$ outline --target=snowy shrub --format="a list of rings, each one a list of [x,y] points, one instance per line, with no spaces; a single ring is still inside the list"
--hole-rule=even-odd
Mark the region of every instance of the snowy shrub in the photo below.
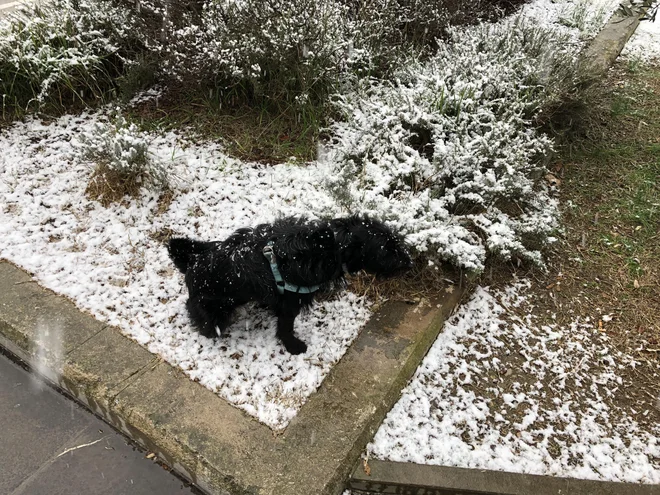
[[[169,36],[163,47],[165,58],[164,73],[180,81],[200,81],[222,89],[226,94],[269,99],[286,103],[319,103],[347,77],[368,73],[386,74],[411,47],[433,45],[451,23],[475,21],[480,17],[493,18],[525,0],[472,1],[366,0],[356,2],[352,0],[209,0],[197,8],[180,9],[177,26],[173,24],[175,17],[163,15],[163,21]]]
[[[527,0],[365,0],[357,2],[346,0],[349,5],[354,5],[356,17],[365,23],[365,30],[371,33],[378,33],[377,43],[389,52],[400,47],[411,45],[418,48],[437,48],[438,41],[447,37],[451,26],[477,23],[481,21],[492,21],[511,12]]]
[[[490,25],[454,32],[452,40],[440,46],[436,55],[425,62],[413,62],[396,73],[394,82],[365,81],[357,91],[336,99],[342,119],[332,126],[333,140],[329,146],[327,159],[332,170],[326,185],[348,209],[376,214],[406,233],[417,250],[432,259],[447,260],[469,270],[481,270],[488,255],[541,262],[540,249],[556,227],[556,205],[539,179],[544,175],[541,159],[551,149],[551,141],[529,125],[529,119],[539,112],[558,84],[563,84],[567,76],[564,66],[574,66],[574,54],[567,48],[566,41],[543,29],[516,20],[517,24]]]
[[[196,23],[193,14],[189,15],[190,22],[184,27],[174,30],[168,42],[163,45],[165,60],[163,69],[166,75],[181,81],[197,81],[223,89],[227,93],[285,103],[305,103],[309,100],[320,102],[336,85],[340,75],[347,67],[365,62],[363,53],[352,46],[352,38],[356,35],[353,23],[349,20],[347,7],[333,0],[318,1],[314,0],[246,0],[239,2],[220,0],[206,2]]]
[[[46,101],[60,103],[102,97],[110,88],[123,84],[126,97],[158,77],[190,87],[215,88],[221,102],[241,99],[258,105],[266,101],[279,107],[321,105],[347,79],[366,74],[389,74],[411,47],[432,47],[450,23],[474,21],[481,17],[491,18],[525,0],[459,0],[422,2],[418,0],[240,0],[48,0],[40,4],[30,4],[0,24],[0,83],[5,105],[24,107],[33,103],[37,107]]]
[[[128,124],[123,117],[117,116],[113,123],[95,123],[91,130],[83,132],[76,144],[76,153],[78,160],[93,164],[94,170],[86,191],[89,196],[106,204],[119,200],[126,195],[136,196],[142,187],[163,188],[167,185],[167,174],[163,165],[152,157],[145,134],[138,130],[135,124]]]
[[[114,83],[114,79],[131,58],[131,54],[142,47],[136,22],[129,10],[115,6],[110,0],[52,0],[44,3],[29,3],[0,22],[0,90],[5,106],[27,107],[31,105],[38,107],[45,102],[61,104],[77,100],[101,97]]]

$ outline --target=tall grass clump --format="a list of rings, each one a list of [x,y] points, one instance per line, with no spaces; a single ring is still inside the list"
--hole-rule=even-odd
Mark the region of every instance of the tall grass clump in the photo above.
[[[364,0],[360,1],[344,0],[346,4],[351,6],[352,15],[362,23],[365,31],[371,34],[372,49],[387,60],[390,55],[397,54],[402,46],[423,53],[430,53],[437,48],[439,43],[450,36],[450,28],[454,26],[478,23],[484,21],[493,21],[510,14],[527,0]]]
[[[45,106],[63,107],[72,103],[100,99],[115,86],[116,79],[134,59],[134,54],[145,48],[140,37],[139,23],[129,10],[119,6],[108,0],[51,0],[43,3],[29,3],[0,21],[0,92],[3,98],[3,110],[6,115],[7,110],[21,111],[41,109]]]
[[[92,129],[83,132],[76,142],[76,155],[78,160],[84,163],[88,163],[94,168],[85,193],[92,199],[97,200],[105,205],[122,200],[125,196],[136,197],[143,188],[161,190],[167,187],[168,179],[167,169],[150,153],[147,135],[139,130],[135,124],[129,123],[119,115],[110,123],[95,123]]]
[[[349,15],[348,7],[334,0],[245,0],[240,2],[212,1],[205,3],[198,17],[190,14],[190,23],[184,27],[173,30],[167,43],[163,45],[163,74],[188,86],[197,83],[215,88],[224,101],[241,101],[281,108],[293,105],[297,107],[322,104],[337,89],[341,75],[352,68],[369,64],[369,54],[355,46],[356,25]]]

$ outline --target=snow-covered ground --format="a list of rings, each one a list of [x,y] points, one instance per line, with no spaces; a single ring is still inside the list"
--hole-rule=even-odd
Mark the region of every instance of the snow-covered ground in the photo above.
[[[318,162],[267,167],[231,160],[215,145],[194,143],[173,134],[147,136],[154,161],[166,168],[174,195],[171,203],[161,210],[157,193],[144,191],[139,198],[107,208],[87,199],[84,192],[93,167],[78,158],[74,146],[105,115],[65,116],[48,124],[32,118],[0,132],[0,256],[30,270],[41,284],[72,299],[78,307],[111,324],[221,396],[273,428],[284,428],[350,344],[370,315],[365,301],[348,292],[334,300],[323,302],[296,322],[296,332],[309,345],[306,355],[289,356],[275,339],[274,320],[267,312],[251,307],[239,312],[229,335],[214,344],[191,329],[184,308],[186,295],[181,276],[174,269],[160,240],[164,231],[206,239],[222,239],[237,228],[272,220],[281,215],[334,216],[347,213],[324,186],[333,164],[327,161],[332,149]],[[538,0],[525,8],[532,24],[552,26],[575,47],[597,31],[609,12],[588,2]],[[458,227],[450,217],[445,224],[428,224],[423,228],[442,237]],[[516,148],[513,142],[488,143],[487,137],[477,136],[473,141],[491,146]],[[509,230],[491,229],[494,239],[512,235]],[[382,162],[399,160],[396,152],[382,158]],[[420,220],[402,215],[403,225]],[[495,88],[497,73],[487,75]],[[457,259],[466,258],[465,253],[457,253]]]
[[[370,455],[386,460],[626,482],[660,483],[660,424],[650,431],[642,429],[625,411],[615,406],[610,400],[625,383],[621,373],[637,365],[632,358],[611,349],[606,336],[594,322],[600,320],[606,326],[609,315],[594,314],[592,319],[577,319],[568,327],[538,324],[525,294],[530,282],[522,281],[500,292],[479,287],[470,300],[448,322],[398,402],[388,415],[368,449]]]
[[[268,312],[252,307],[239,312],[228,336],[214,344],[191,329],[185,311],[186,294],[181,273],[175,270],[162,243],[155,239],[164,229],[202,239],[224,238],[235,229],[274,219],[279,214],[338,213],[318,186],[324,170],[290,164],[270,167],[250,166],[229,159],[212,146],[195,146],[171,134],[152,138],[150,147],[174,179],[175,200],[165,212],[158,214],[158,194],[145,192],[127,205],[113,205],[107,208],[87,199],[84,192],[93,168],[75,159],[75,143],[102,115],[66,116],[48,125],[31,118],[0,135],[0,255],[33,273],[41,284],[71,298],[78,306],[102,320],[119,327],[124,333],[185,372],[191,377],[275,429],[285,426],[347,348],[370,316],[364,301],[347,291],[335,300],[320,303],[296,321],[296,332],[308,345],[307,353],[296,357],[284,352],[275,335],[275,320]]]
[[[648,62],[656,62],[660,61],[660,15],[655,21],[647,20],[641,21],[637,29],[624,48],[621,55],[625,58],[631,60],[638,60]]]

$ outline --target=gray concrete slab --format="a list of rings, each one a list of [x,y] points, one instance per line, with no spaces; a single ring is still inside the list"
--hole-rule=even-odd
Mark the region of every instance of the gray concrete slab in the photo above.
[[[356,468],[348,484],[354,494],[398,494],[403,493],[412,495],[423,494],[446,495],[576,495],[660,495],[660,485],[608,482],[485,470],[440,466],[434,466],[374,460],[370,460],[368,474],[361,465]]]
[[[129,444],[126,439],[105,423],[46,385],[0,354],[0,467],[0,493],[11,495],[105,494],[109,495],[138,494],[194,494],[193,490],[154,461],[146,458],[144,452]]]
[[[617,10],[602,29],[583,51],[580,60],[580,71],[583,77],[590,78],[599,78],[606,73],[620,54],[627,42],[635,31],[646,12],[647,8],[632,7],[630,0],[622,2],[636,11],[638,15],[627,16]]]
[[[14,344],[32,356],[38,352],[39,343],[44,340],[47,330],[51,336],[50,348],[55,341],[63,356],[67,354],[102,330],[106,326],[89,315],[81,312],[68,300],[40,287],[29,274],[4,261],[0,261],[0,311],[3,316],[0,320],[0,332],[7,334]]]
[[[119,333],[116,328],[108,327],[99,332],[69,353],[66,357],[66,365],[73,367],[79,375],[94,376],[99,368],[104,371],[104,378],[102,386],[106,388],[109,396],[114,396],[125,387],[126,382],[148,367],[152,367],[160,362],[160,358]]]
[[[88,425],[78,407],[71,404],[53,408],[54,399],[49,391],[40,391],[24,370],[19,369],[0,355],[0,428],[2,432],[0,439],[0,463],[2,474],[0,478],[0,493],[11,493],[26,478],[59,452],[61,447],[70,443],[83,432]]]

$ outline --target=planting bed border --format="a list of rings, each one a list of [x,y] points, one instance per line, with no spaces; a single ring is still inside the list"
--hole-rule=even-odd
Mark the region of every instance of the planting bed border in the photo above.
[[[337,495],[343,490],[345,482],[362,451],[412,375],[437,336],[447,316],[455,309],[465,291],[458,288],[440,300],[421,306],[398,303],[387,304],[374,315],[345,354],[283,432],[276,433],[186,376],[120,333],[118,329],[105,325],[79,310],[67,299],[39,286],[29,274],[9,263],[0,261],[0,345],[38,371],[58,387],[133,440],[154,453],[178,473],[209,493],[227,495]],[[40,327],[60,328],[61,356],[45,355],[46,368],[39,356]]]
[[[370,460],[368,464],[369,468],[369,476],[361,464],[354,471],[347,486],[356,494],[454,495],[627,495],[660,495],[660,485],[639,484],[588,480],[466,468],[424,465],[375,460]]]

